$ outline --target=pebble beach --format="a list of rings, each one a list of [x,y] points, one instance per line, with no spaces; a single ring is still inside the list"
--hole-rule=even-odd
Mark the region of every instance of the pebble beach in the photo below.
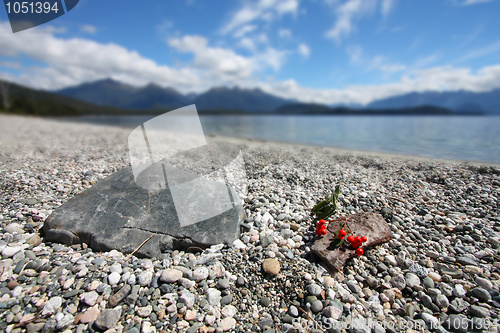
[[[243,150],[249,191],[243,199],[246,218],[242,225],[240,238],[231,244],[217,244],[201,252],[167,251],[156,258],[139,258],[115,251],[96,253],[84,244],[68,245],[45,242],[39,231],[52,211],[100,180],[129,165],[126,141],[131,129],[65,122],[47,119],[0,115],[0,329],[7,333],[30,332],[126,332],[130,333],[173,332],[464,332],[500,332],[500,165],[440,160],[288,144],[232,139]],[[347,262],[342,272],[333,272],[310,251],[316,237],[311,208],[340,182],[342,192],[339,198],[339,213],[344,216],[360,212],[374,212],[382,215],[391,227],[393,240],[369,249]],[[216,136],[211,140],[227,140]]]

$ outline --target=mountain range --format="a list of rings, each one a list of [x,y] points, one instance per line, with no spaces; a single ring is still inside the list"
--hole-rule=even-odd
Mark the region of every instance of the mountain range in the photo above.
[[[250,112],[272,112],[290,104],[299,103],[303,108],[314,104],[300,103],[294,100],[289,100],[266,93],[259,89],[251,89],[220,87],[213,88],[201,94],[190,94],[184,95],[172,88],[165,88],[154,84],[150,84],[143,87],[136,87],[122,83],[112,79],[105,79],[55,91],[57,94],[81,100],[93,104],[132,110],[160,110],[173,109],[195,103],[199,111],[219,110],[234,110]],[[500,88],[487,92],[473,92],[467,91],[445,92],[437,92],[431,91],[406,94],[378,100],[363,107],[357,106],[349,109],[368,110],[386,110],[410,108],[416,108],[424,106],[431,106],[448,109],[455,112],[496,114],[500,114]],[[335,109],[340,108],[336,104]]]
[[[431,105],[450,109],[456,112],[475,112],[500,115],[500,88],[486,92],[457,91],[449,92],[415,92],[379,100],[371,103],[367,105],[368,108],[377,109],[395,109],[403,107],[412,107],[424,105]]]
[[[116,114],[158,114],[194,103],[201,114],[269,114],[282,115],[291,114],[346,115],[393,115],[397,114],[416,115],[493,114],[500,115],[500,89],[487,92],[477,93],[464,91],[440,93],[436,92],[412,93],[375,101],[364,107],[332,106],[320,104],[303,103],[274,96],[257,89],[229,88],[225,87],[213,88],[201,94],[182,94],[174,89],[151,84],[139,88],[109,79],[83,84],[54,92],[39,90],[0,80],[0,111],[3,105],[4,112],[54,116],[63,115]]]
[[[271,112],[277,108],[293,101],[274,96],[266,93],[259,89],[248,89],[221,87],[213,88],[201,94],[192,94],[184,95],[172,88],[164,88],[154,84],[150,84],[139,88],[110,79],[106,79],[56,91],[54,92],[60,95],[74,98],[97,105],[116,107],[133,110],[157,110],[174,109],[191,104],[196,104],[198,110],[235,110],[251,112]]]

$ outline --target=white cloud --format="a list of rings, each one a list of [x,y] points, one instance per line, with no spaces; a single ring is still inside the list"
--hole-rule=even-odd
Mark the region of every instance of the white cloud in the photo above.
[[[289,29],[285,29],[281,28],[278,32],[278,36],[281,38],[291,38],[292,34],[290,30]]]
[[[199,36],[185,36],[168,40],[167,43],[178,51],[193,54],[192,63],[179,68],[159,64],[141,55],[137,52],[113,43],[103,43],[81,38],[60,38],[53,33],[29,30],[14,34],[10,33],[10,26],[5,22],[0,22],[0,57],[27,57],[42,65],[33,65],[21,67],[20,74],[3,74],[4,78],[33,87],[52,90],[109,77],[137,86],[153,83],[172,87],[184,92],[203,91],[214,85],[236,85],[254,80],[254,73],[270,69],[276,71],[280,70],[285,61],[288,52],[275,49],[267,46],[250,56],[243,56],[230,49],[210,46],[206,38]],[[0,68],[13,68],[13,63],[2,61]],[[262,42],[268,41],[266,35],[262,34],[256,38]]]
[[[256,68],[254,62],[250,59],[236,54],[233,50],[214,47],[209,47],[207,39],[205,37],[188,35],[181,38],[175,38],[168,40],[168,44],[179,51],[195,54],[193,64],[198,69],[208,70],[218,77],[219,80],[231,80],[248,78]]]
[[[389,15],[393,8],[395,3],[395,0],[382,0],[381,9],[383,16],[386,17]]]
[[[335,8],[336,20],[335,24],[327,31],[325,35],[326,37],[334,40],[339,43],[343,38],[348,36],[357,29],[356,28],[354,21],[360,19],[366,15],[373,13],[379,2],[378,0],[348,0],[341,4],[337,1],[326,0],[327,4]],[[385,18],[390,13],[394,5],[394,0],[382,0],[381,5],[381,11]]]
[[[203,82],[192,68],[174,69],[167,66],[159,65],[153,61],[142,56],[135,51],[132,51],[113,43],[102,44],[90,40],[77,38],[65,39],[56,37],[54,34],[28,30],[14,34],[11,33],[9,23],[0,23],[0,56],[17,56],[24,55],[38,62],[44,63],[43,67],[32,66],[26,67],[20,75],[8,77],[22,84],[45,89],[56,89],[75,84],[110,77],[120,79],[131,84],[140,85],[152,82],[180,89],[186,89],[193,86],[202,85]]]
[[[306,44],[302,43],[301,43],[298,48],[298,51],[301,56],[305,58],[308,58],[310,55],[311,51],[309,47]]]
[[[295,98],[305,102],[332,104],[344,103],[367,104],[375,100],[412,92],[437,91],[441,91],[445,90],[452,91],[460,90],[481,91],[486,91],[500,87],[500,65],[485,67],[478,71],[474,72],[467,68],[439,67],[423,70],[417,70],[408,75],[402,76],[398,82],[388,84],[374,85],[361,85],[349,86],[344,89],[316,89],[300,86],[296,81],[292,79],[280,82],[268,83],[258,83],[259,87],[265,91],[287,98]]]
[[[175,38],[168,40],[168,44],[179,51],[184,52],[193,53],[194,57],[193,65],[197,68],[208,71],[212,77],[219,81],[237,83],[243,79],[248,79],[255,71],[264,69],[270,67],[276,71],[280,69],[285,60],[286,52],[277,50],[269,47],[262,51],[251,57],[246,57],[239,55],[232,50],[215,47],[209,47],[207,39],[205,37],[188,35],[181,38]],[[252,45],[249,39],[248,46]]]
[[[256,47],[254,42],[252,39],[245,37],[246,38],[242,38],[238,43],[238,45],[250,51],[255,51],[256,49]]]
[[[268,47],[263,53],[256,56],[254,61],[258,64],[262,64],[262,65],[271,67],[276,71],[280,70],[285,61],[286,56],[287,52],[285,51],[278,50]]]
[[[245,25],[235,31],[233,35],[234,38],[239,38],[243,37],[247,34],[255,30],[258,27],[255,25]]]
[[[477,4],[482,3],[490,2],[493,0],[465,0],[463,4],[464,6]]]
[[[80,31],[84,33],[93,34],[95,34],[97,32],[97,28],[95,26],[89,25],[84,25],[80,27]]]
[[[352,22],[355,17],[360,17],[372,9],[376,3],[376,0],[349,0],[344,3],[336,8],[336,13],[337,19],[334,25],[331,29],[326,32],[326,37],[334,39],[338,42],[341,42],[342,37],[347,36],[356,28]]]
[[[241,26],[247,25],[251,22],[263,19],[269,21],[286,14],[296,15],[299,4],[299,0],[259,0],[258,2],[251,0],[253,1],[247,1],[243,7],[236,11],[227,24],[221,29],[222,33],[226,34],[237,29]]]

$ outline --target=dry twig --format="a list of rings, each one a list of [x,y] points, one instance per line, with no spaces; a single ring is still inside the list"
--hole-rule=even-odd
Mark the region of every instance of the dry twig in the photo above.
[[[134,254],[148,241],[154,236],[158,234],[157,233],[153,233],[144,241],[132,252],[121,262],[124,263],[126,261]]]

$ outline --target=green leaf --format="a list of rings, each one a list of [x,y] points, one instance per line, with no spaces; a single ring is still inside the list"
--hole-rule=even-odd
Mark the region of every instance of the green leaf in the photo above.
[[[312,209],[313,212],[321,210],[321,209],[329,204],[329,201],[328,201],[324,200],[326,201],[321,201],[315,205]]]
[[[327,213],[329,217],[330,216],[335,212],[335,209],[333,207],[330,206],[326,207],[326,208],[324,212],[326,215]]]
[[[336,213],[337,209],[338,209],[336,201],[340,193],[340,185],[337,185],[334,193],[325,195],[325,200],[320,201],[312,208],[312,212],[316,215],[317,218],[321,219],[325,219],[331,216]]]
[[[340,193],[340,185],[337,185],[335,189],[336,198],[337,196],[338,198],[338,196]]]
[[[332,242],[334,247],[338,247],[341,243],[341,242],[342,241],[337,238],[335,238]]]

